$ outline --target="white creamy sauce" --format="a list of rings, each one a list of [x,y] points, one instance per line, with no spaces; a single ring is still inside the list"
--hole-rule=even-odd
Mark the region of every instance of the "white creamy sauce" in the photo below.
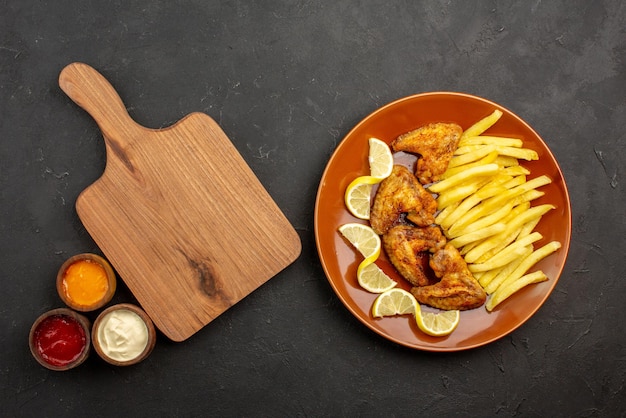
[[[98,330],[98,338],[101,349],[110,358],[117,361],[128,361],[132,360],[141,354],[148,344],[148,330],[146,325],[139,315],[127,309],[119,309],[111,312],[102,318]]]

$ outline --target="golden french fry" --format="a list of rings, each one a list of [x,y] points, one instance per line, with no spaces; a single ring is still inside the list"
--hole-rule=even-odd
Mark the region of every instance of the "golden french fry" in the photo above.
[[[474,231],[457,237],[448,242],[456,248],[459,248],[467,244],[498,234],[506,229],[506,225],[503,223],[495,223],[484,228],[480,229]]]
[[[502,154],[497,151],[502,146],[495,143],[490,143],[492,144],[480,145],[465,145],[461,146],[460,144],[454,152],[453,155],[455,156],[459,156],[465,154],[471,153],[472,152],[476,152],[488,146],[494,146],[497,153]]]
[[[445,229],[449,228],[468,211],[478,204],[483,200],[499,194],[506,190],[502,184],[510,180],[511,176],[502,176],[498,175],[494,179],[490,181],[475,193],[473,195],[469,196],[453,211],[450,214],[442,223],[437,223]]]
[[[537,152],[531,149],[489,144],[491,145],[468,145],[457,148],[454,153],[454,156],[460,157],[467,154],[479,153],[486,147],[495,146],[495,151],[498,155],[512,157],[518,159],[522,159],[530,161],[539,159]]]
[[[490,259],[483,263],[477,264],[471,264],[467,266],[471,272],[475,272],[484,271],[503,266],[514,260],[514,259],[524,254],[524,247],[532,243],[541,239],[542,235],[538,232],[533,232],[533,233],[511,244],[495,255]]]
[[[478,220],[473,222],[464,228],[457,230],[450,229],[446,235],[449,238],[454,238],[463,236],[499,223],[503,223],[503,219],[510,213],[513,208],[513,204],[507,203],[499,209],[486,216],[484,216]],[[482,238],[487,238],[493,235],[487,235]],[[504,223],[505,227],[506,223]]]
[[[460,147],[476,145],[490,145],[507,146],[519,148],[523,147],[523,140],[516,138],[505,137],[480,135],[473,137],[466,137],[460,140],[459,141],[458,146]]]
[[[533,219],[532,219],[524,224],[521,229],[518,235],[520,238],[528,235],[534,231],[534,229],[537,225],[541,219],[541,216],[539,216]]]
[[[513,271],[515,271],[525,258],[532,254],[533,250],[532,245],[527,245],[524,249],[524,253],[517,258],[512,261],[508,264],[502,267],[496,275],[485,285],[484,290],[489,294],[494,293],[499,287],[510,276]]]
[[[456,202],[446,207],[437,214],[435,218],[435,223],[439,225],[442,225],[450,214],[458,207],[460,203]]]
[[[491,164],[482,165],[470,168],[427,187],[428,191],[432,193],[440,193],[457,185],[468,181],[477,177],[482,177],[495,174],[500,169],[498,165],[493,163]]]
[[[526,192],[549,183],[551,180],[546,176],[541,176],[513,187],[508,190],[485,201],[471,209],[458,220],[458,224],[454,223],[456,227],[466,226],[483,216],[488,215],[499,207],[505,202]]]
[[[507,189],[512,189],[518,186],[520,186],[524,184],[527,180],[526,175],[522,174],[519,175],[511,177],[513,178],[505,183],[504,182],[504,187]],[[504,200],[504,198],[501,199]]]
[[[507,191],[505,183],[505,188],[502,192],[481,201],[476,204],[474,204],[477,199],[473,199],[467,203],[474,205],[461,214],[460,210],[454,214],[456,216],[450,220],[454,219],[454,223],[448,227],[448,231],[453,235],[465,229],[472,223],[485,216],[489,215],[498,209],[503,202],[499,201],[494,203],[494,199],[496,199],[500,196],[504,195]],[[506,201],[506,199],[502,199],[501,200]]]
[[[454,175],[471,168],[478,166],[494,163],[498,157],[498,153],[494,150],[488,154],[484,157],[474,162],[463,165],[457,166],[452,168],[448,168],[441,176],[441,180],[444,180]]]
[[[515,166],[511,166],[505,167],[500,170],[500,174],[509,175],[514,177],[516,176],[525,175],[529,175],[531,171],[519,165],[513,165]]]
[[[448,168],[441,176],[441,180],[444,180],[448,178],[465,170],[478,166],[494,163],[498,157],[498,153],[494,150],[482,158],[474,162],[463,165],[457,166],[452,168]]]
[[[496,195],[506,188],[506,184],[512,180],[513,180],[513,176],[506,174],[502,173],[497,175],[488,181],[476,194],[480,200],[484,200],[488,198]]]
[[[503,167],[518,166],[519,162],[516,158],[507,156],[498,155],[498,156],[494,162],[498,164],[499,166]]]
[[[483,148],[483,145],[464,145],[462,146],[459,142],[459,145],[452,155],[456,156],[461,155],[478,150]],[[494,145],[496,144],[491,144]]]
[[[462,256],[463,255],[469,251],[477,245],[481,243],[483,241],[476,241],[467,244],[460,248],[459,247],[459,252]]]
[[[470,263],[467,259],[472,259],[471,263],[477,264],[480,264],[485,262],[501,251],[517,239],[522,229],[521,227],[515,229],[511,229],[511,226],[507,224],[507,229],[501,233],[497,235],[484,240],[476,247],[468,252],[464,257],[468,263]]]
[[[517,205],[525,202],[529,202],[538,198],[544,195],[545,193],[541,191],[533,189],[518,196],[511,200],[514,205]]]
[[[492,312],[494,308],[513,294],[528,285],[541,282],[547,280],[547,276],[541,271],[537,271],[521,277],[521,278],[510,285],[501,289],[493,293],[486,303],[486,309]]]
[[[480,135],[488,129],[499,120],[502,115],[502,112],[496,108],[493,113],[484,118],[480,120],[463,132],[461,139],[478,136]]]
[[[483,217],[463,228],[455,230],[452,228],[448,230],[447,236],[450,238],[461,236],[468,234],[474,231],[482,229],[499,222],[509,214],[513,207],[513,203],[507,203],[499,209],[486,216]]]
[[[546,204],[530,208],[530,204],[526,201],[524,204],[514,207],[511,212],[511,218],[503,220],[507,225],[507,229],[501,233],[483,242],[465,255],[466,262],[471,263],[477,262],[482,263],[504,249],[510,243],[518,236],[522,229],[523,225],[536,219],[538,220],[546,213],[554,208],[554,205]],[[494,248],[496,252],[488,252]]]
[[[513,218],[503,220],[507,225],[506,230],[497,235],[484,240],[472,251],[468,252],[466,258],[472,261],[466,261],[471,263],[478,264],[484,263],[519,238],[521,238],[519,235],[522,230],[522,226],[518,226],[518,222],[513,222]],[[520,210],[523,206],[519,205],[513,209],[511,213],[524,213]],[[525,207],[530,208],[529,204]]]
[[[454,209],[443,219],[441,223],[437,223],[448,232],[452,225],[458,221],[462,216],[474,207],[479,204],[481,200],[476,193],[468,197],[461,202],[456,202],[458,203]],[[504,187],[500,189],[504,192]]]
[[[526,161],[538,160],[538,156],[537,152],[531,149],[524,148],[506,147],[498,146],[496,149],[499,155],[512,157],[514,158],[528,160]]]
[[[479,283],[483,288],[484,289],[502,269],[506,268],[506,266],[502,266],[504,267],[497,268],[482,272],[478,272],[472,273],[474,276],[479,282]]]
[[[454,188],[443,192],[437,197],[438,210],[442,210],[451,205],[464,199],[473,194],[487,183],[490,179],[478,178],[469,181],[460,186]]]
[[[489,294],[493,293],[500,283],[505,280],[512,271],[516,269],[519,264],[523,261],[523,259],[532,253],[533,249],[532,245],[524,246],[524,251],[522,256],[514,260],[508,264],[499,268],[490,270],[485,272],[484,273],[479,282],[483,287],[485,291]]]
[[[534,265],[544,258],[561,248],[561,244],[557,241],[553,241],[534,251],[530,254],[522,259],[515,269],[510,272],[509,275],[505,276],[501,283],[498,283],[492,290],[492,292],[497,290],[500,286],[505,287],[510,285],[521,277]],[[486,289],[485,289],[488,293],[492,293]]]
[[[481,147],[475,151],[466,153],[461,155],[453,156],[450,160],[448,165],[448,169],[467,164],[474,162],[480,159],[497,150],[495,145],[486,145],[488,146]]]

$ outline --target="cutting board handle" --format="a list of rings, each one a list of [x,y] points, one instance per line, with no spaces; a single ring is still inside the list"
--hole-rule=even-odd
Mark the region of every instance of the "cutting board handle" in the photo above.
[[[59,86],[74,102],[90,114],[99,126],[108,145],[114,145],[109,142],[114,141],[118,147],[126,144],[139,133],[141,129],[145,129],[132,120],[119,96],[111,84],[97,71],[87,64],[76,62],[66,66],[59,75]]]

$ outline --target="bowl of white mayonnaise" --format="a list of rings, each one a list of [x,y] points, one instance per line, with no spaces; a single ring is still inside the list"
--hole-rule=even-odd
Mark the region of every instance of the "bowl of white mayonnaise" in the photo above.
[[[150,318],[142,309],[135,305],[126,303],[110,306],[99,314],[94,323],[91,334],[93,348],[103,360],[113,365],[120,366],[129,366],[143,361],[153,350],[156,340],[156,331]]]

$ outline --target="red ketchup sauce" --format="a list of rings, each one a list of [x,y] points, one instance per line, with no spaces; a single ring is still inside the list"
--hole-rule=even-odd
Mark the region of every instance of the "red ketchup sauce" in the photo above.
[[[62,367],[67,365],[79,358],[86,346],[86,335],[84,330],[80,323],[75,319],[66,315],[53,315],[43,320],[37,327],[34,333],[34,341],[36,349],[44,361],[54,366]]]

